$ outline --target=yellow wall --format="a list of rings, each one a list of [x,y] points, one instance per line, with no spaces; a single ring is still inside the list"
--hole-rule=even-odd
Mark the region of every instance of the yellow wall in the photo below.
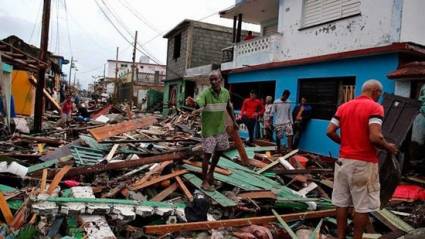
[[[12,93],[14,97],[15,107],[16,114],[29,116],[33,115],[34,106],[35,102],[35,87],[30,83],[29,78],[30,75],[29,72],[20,70],[13,70],[12,77]]]

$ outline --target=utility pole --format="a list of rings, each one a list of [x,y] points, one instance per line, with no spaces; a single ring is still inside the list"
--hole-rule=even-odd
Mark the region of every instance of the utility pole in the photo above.
[[[45,80],[46,66],[42,66],[39,70],[38,75],[38,80],[36,88],[36,92],[34,114],[34,132],[40,132],[42,128],[43,106],[43,100],[44,98],[43,93],[45,84]],[[40,46],[40,60],[43,62],[47,62],[47,54],[49,33],[50,13],[51,0],[44,0],[43,6],[42,25],[41,37]]]
[[[74,62],[73,57],[71,57],[71,60],[69,70],[68,85],[70,88],[71,84],[71,78],[72,70]]]
[[[134,105],[133,104],[134,92],[134,86],[135,68],[136,68],[135,61],[136,56],[137,42],[137,37],[138,33],[136,30],[135,34],[135,38],[133,51],[132,60],[131,78],[130,101],[130,106]]]
[[[74,72],[73,86],[76,87],[76,77],[77,71]]]
[[[115,73],[114,90],[114,96],[117,100],[118,96],[118,61],[119,51],[119,47],[117,47],[116,50],[116,57],[115,61],[116,59],[115,66]]]

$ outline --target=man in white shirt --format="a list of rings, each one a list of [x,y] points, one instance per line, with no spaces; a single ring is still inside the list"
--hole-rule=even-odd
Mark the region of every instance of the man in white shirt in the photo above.
[[[276,131],[276,137],[277,149],[280,153],[281,149],[281,140],[285,134],[288,140],[286,145],[290,151],[292,148],[293,129],[292,124],[293,126],[293,121],[291,111],[291,107],[290,103],[288,99],[290,95],[290,90],[284,90],[282,94],[281,98],[276,100],[273,105],[273,109],[274,127]]]

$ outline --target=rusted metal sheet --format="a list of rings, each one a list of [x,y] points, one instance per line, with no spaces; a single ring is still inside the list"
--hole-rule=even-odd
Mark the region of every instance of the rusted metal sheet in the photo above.
[[[66,176],[68,177],[85,174],[92,174],[112,170],[127,168],[134,168],[142,165],[161,162],[168,161],[179,160],[184,158],[188,155],[184,152],[175,152],[166,154],[142,158],[134,160],[129,160],[121,162],[110,163],[106,164],[100,164],[91,166],[83,167],[73,168],[68,172]]]
[[[183,223],[160,225],[144,226],[144,232],[148,234],[155,234],[160,235],[180,231],[185,231],[208,230],[222,228],[237,227],[250,225],[255,224],[257,225],[262,224],[274,222],[277,220],[275,216],[264,216],[260,217],[254,217],[248,218],[232,219],[213,221],[205,221],[199,222]],[[313,211],[307,212],[287,214],[280,215],[281,218],[287,222],[316,218],[332,217],[336,215],[336,209],[331,209],[329,210]]]
[[[91,119],[95,119],[102,115],[104,115],[109,114],[109,113],[112,108],[112,104],[108,104],[108,105],[98,110],[95,110],[97,111],[91,113],[90,117]]]
[[[105,139],[124,133],[132,131],[137,129],[146,127],[151,125],[157,122],[157,121],[156,117],[152,116],[148,116],[143,118],[139,119],[132,120],[119,123],[110,125],[108,125],[88,130],[91,135],[98,141]]]

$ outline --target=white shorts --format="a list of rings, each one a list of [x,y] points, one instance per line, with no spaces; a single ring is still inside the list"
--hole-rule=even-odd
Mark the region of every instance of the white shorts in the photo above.
[[[354,207],[356,213],[367,213],[379,210],[380,206],[380,193],[379,172],[378,163],[373,163],[360,160],[344,159],[341,158],[337,161],[341,162],[341,165],[335,164],[334,182],[332,196],[332,203],[338,207]]]

